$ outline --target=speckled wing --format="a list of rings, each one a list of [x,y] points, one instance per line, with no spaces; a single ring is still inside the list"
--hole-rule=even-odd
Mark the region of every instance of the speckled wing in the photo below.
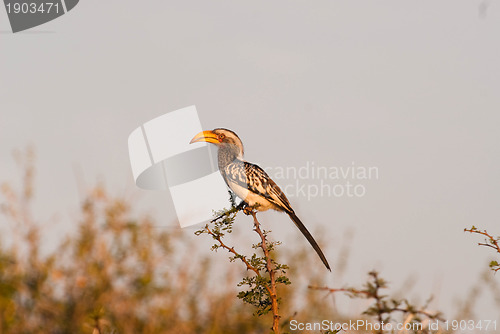
[[[226,167],[223,173],[224,178],[229,187],[231,188],[230,183],[235,183],[241,187],[248,189],[250,191],[263,197],[275,205],[280,209],[289,213],[293,212],[289,202],[285,195],[282,191],[263,169],[257,165],[244,161],[238,161]]]
[[[301,232],[307,239],[322,261],[328,270],[331,270],[326,257],[317,243],[305,226],[295,214],[286,196],[271,178],[267,174],[263,169],[256,165],[244,161],[238,160],[227,166],[221,171],[224,179],[229,187],[238,194],[238,190],[244,189],[251,193],[256,194],[264,198],[269,202],[273,204],[277,210],[281,210],[286,212]]]

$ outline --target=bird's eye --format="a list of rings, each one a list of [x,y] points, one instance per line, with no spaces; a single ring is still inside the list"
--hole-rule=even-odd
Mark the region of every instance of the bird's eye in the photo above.
[[[219,133],[218,138],[220,141],[224,139],[225,137],[225,135],[224,134],[220,134]]]

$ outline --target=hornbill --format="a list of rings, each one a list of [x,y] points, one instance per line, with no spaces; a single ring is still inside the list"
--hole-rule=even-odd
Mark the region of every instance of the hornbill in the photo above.
[[[325,256],[313,237],[301,221],[296,215],[284,193],[282,191],[263,169],[256,165],[245,161],[243,157],[244,153],[243,145],[239,137],[233,131],[222,128],[217,128],[211,131],[203,131],[199,133],[192,139],[190,143],[201,142],[206,142],[214,144],[218,147],[218,166],[221,174],[228,187],[249,207],[261,211],[272,209],[277,211],[286,212],[314,249],[328,270],[332,271]]]

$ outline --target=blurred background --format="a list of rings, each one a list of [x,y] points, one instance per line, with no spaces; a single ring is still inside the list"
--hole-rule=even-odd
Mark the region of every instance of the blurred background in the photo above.
[[[0,11],[0,181],[22,192],[25,175],[22,161],[26,147],[32,147],[34,172],[30,221],[40,228],[40,254],[57,254],[70,234],[76,238],[89,196],[95,196],[95,187],[122,199],[130,208],[132,217],[149,217],[153,234],[174,234],[184,239],[172,251],[172,259],[181,259],[183,247],[195,250],[189,261],[198,266],[208,254],[212,270],[229,266],[225,253],[209,254],[210,240],[194,236],[195,228],[180,230],[168,192],[142,191],[134,185],[128,158],[127,137],[138,125],[167,112],[195,104],[205,129],[224,127],[234,130],[244,142],[247,160],[268,168],[282,188],[289,186],[291,203],[333,262],[333,274],[322,272],[320,261],[312,257],[308,265],[321,272],[307,277],[309,270],[297,282],[296,289],[303,289],[314,276],[327,286],[362,285],[371,269],[376,269],[396,288],[404,288],[405,296],[422,303],[433,294],[432,309],[440,309],[449,319],[458,314],[495,255],[492,251],[476,246],[482,239],[462,231],[473,224],[499,235],[499,189],[500,61],[500,3],[493,1],[451,1],[407,3],[396,1],[319,1],[312,3],[297,1],[250,2],[218,1],[146,2],[85,0],[63,17],[25,32],[12,35],[5,11]],[[350,183],[364,186],[364,196],[311,196],[293,192],[297,179],[273,174],[286,167],[297,169],[308,164],[329,167],[377,167],[377,179],[326,179],[329,185]],[[286,215],[270,212],[260,214],[261,221],[283,245],[280,250],[291,266],[302,262],[290,257],[295,251],[312,252]],[[498,303],[490,293],[477,291],[472,318],[498,319]],[[15,219],[8,215],[0,216],[1,244],[8,248],[15,244]],[[245,247],[250,245],[245,234],[252,227],[248,217],[238,217],[234,238]],[[336,303],[341,312],[356,313],[365,309],[347,299]],[[303,178],[300,185],[319,185],[321,179]],[[4,208],[16,201],[3,198]]]

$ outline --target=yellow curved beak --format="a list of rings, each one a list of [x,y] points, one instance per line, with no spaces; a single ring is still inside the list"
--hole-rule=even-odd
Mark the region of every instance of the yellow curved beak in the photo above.
[[[211,143],[218,144],[220,143],[217,136],[214,132],[210,131],[203,131],[199,133],[190,141],[190,144],[197,142],[207,142]]]

